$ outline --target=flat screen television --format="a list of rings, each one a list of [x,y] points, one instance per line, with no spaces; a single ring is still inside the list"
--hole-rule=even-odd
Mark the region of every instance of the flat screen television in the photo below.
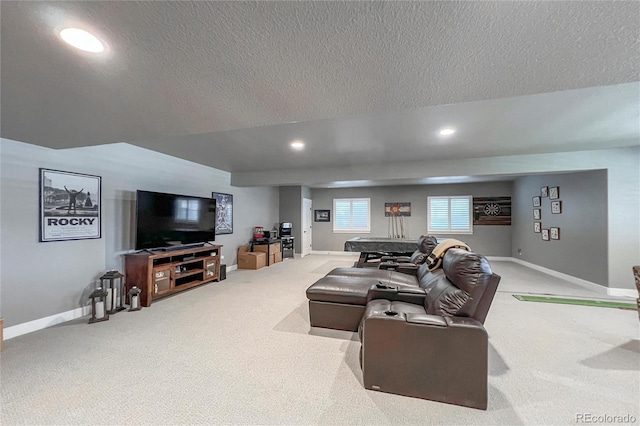
[[[149,249],[173,248],[211,241],[215,241],[216,199],[209,198],[154,192],[138,190],[136,205],[136,235],[135,246],[136,250]]]

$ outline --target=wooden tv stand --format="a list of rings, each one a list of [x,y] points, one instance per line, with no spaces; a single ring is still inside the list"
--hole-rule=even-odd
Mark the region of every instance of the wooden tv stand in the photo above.
[[[127,291],[134,286],[141,288],[140,299],[142,306],[149,307],[153,300],[210,282],[219,280],[220,274],[220,265],[221,245],[211,245],[202,247],[163,251],[164,250],[145,251],[125,255],[125,276]]]

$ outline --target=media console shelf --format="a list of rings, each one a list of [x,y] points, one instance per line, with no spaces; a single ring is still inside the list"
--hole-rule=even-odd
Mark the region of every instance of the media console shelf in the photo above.
[[[220,263],[221,245],[208,246],[167,251],[147,251],[125,255],[125,275],[127,290],[135,285],[141,289],[140,298],[142,306],[149,307],[153,300],[209,282],[219,280],[220,274]]]

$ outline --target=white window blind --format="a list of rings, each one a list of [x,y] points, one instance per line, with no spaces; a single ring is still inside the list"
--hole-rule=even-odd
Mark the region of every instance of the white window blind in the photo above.
[[[333,231],[347,233],[370,233],[370,198],[360,198],[358,199],[333,199],[334,214]]]
[[[427,218],[428,224],[427,228],[429,233],[449,233],[472,234],[472,196],[444,196],[442,197],[428,197],[427,202]]]

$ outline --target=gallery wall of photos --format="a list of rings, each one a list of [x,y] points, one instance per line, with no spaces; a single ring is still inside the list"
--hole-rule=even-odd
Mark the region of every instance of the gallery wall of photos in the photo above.
[[[532,204],[533,210],[532,214],[533,220],[533,233],[540,233],[542,241],[560,240],[560,228],[552,225],[554,225],[554,215],[562,214],[562,202],[560,198],[560,188],[556,186],[551,187],[545,186],[540,189],[540,194],[532,197]]]

